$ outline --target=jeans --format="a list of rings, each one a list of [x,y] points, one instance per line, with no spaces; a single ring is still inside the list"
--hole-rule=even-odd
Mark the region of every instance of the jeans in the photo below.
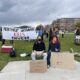
[[[50,63],[51,55],[51,51],[48,51],[47,60],[47,65],[50,65],[48,66],[52,65]]]
[[[51,61],[51,51],[48,51],[47,60],[47,65],[51,66],[50,59]],[[53,51],[56,52],[61,52],[59,51]]]

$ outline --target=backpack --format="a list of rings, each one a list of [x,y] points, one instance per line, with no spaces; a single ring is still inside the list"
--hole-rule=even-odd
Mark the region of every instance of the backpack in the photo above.
[[[16,51],[14,50],[13,49],[10,53],[10,57],[16,57]]]

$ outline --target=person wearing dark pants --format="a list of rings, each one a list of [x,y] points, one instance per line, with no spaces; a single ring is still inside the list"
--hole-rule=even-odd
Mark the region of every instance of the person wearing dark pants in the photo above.
[[[64,31],[62,31],[62,38],[64,38]]]
[[[6,44],[5,43],[5,39],[2,39],[2,45]]]
[[[14,45],[13,44],[13,42],[15,41],[11,40],[10,39],[10,44]]]
[[[53,36],[51,42],[49,44],[48,52],[47,61],[47,65],[50,66],[51,65],[50,62],[51,56],[51,52],[60,52],[60,44],[59,40],[57,36]]]

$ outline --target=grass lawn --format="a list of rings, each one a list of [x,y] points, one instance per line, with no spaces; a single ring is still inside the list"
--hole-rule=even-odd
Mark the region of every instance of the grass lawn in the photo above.
[[[13,45],[16,50],[17,54],[17,57],[13,58],[10,58],[8,54],[4,53],[0,53],[0,70],[10,61],[14,61],[25,60],[29,60],[32,58],[29,56],[22,58],[20,57],[20,53],[25,53],[23,52],[30,53],[31,55],[32,48],[34,41],[30,42],[26,41],[14,41],[14,44]],[[65,34],[65,38],[61,38],[61,35],[60,38],[61,46],[61,50],[62,52],[66,51],[70,51],[70,48],[73,48],[74,52],[79,52],[80,54],[80,46],[78,46],[74,45],[74,35],[72,34]],[[48,47],[48,39],[46,39],[45,41],[46,47],[46,51]],[[80,57],[79,56],[75,56],[75,60],[76,60],[80,61]],[[5,41],[7,42],[5,43],[9,45],[10,44],[9,41]],[[0,43],[0,48],[1,46],[1,41]]]

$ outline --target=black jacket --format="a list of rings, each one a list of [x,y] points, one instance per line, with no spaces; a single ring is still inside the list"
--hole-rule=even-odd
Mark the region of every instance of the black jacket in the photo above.
[[[80,29],[77,29],[76,34],[76,35],[80,35]]]
[[[45,46],[44,42],[38,43],[39,42],[35,42],[33,46],[33,50],[39,51],[43,51],[44,50],[45,52]]]

